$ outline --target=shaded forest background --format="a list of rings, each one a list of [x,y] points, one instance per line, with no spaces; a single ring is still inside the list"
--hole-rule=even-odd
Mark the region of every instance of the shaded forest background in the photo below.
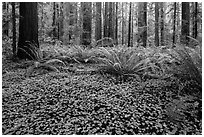
[[[183,41],[186,41],[186,35],[201,41],[202,33],[202,24],[201,3],[195,2],[188,3],[172,2],[161,3],[145,2],[138,3],[134,2],[88,2],[84,3],[76,2],[43,2],[37,3],[38,25],[38,34],[39,42],[42,43],[48,42],[49,43],[61,43],[65,45],[69,44],[78,45],[83,45],[96,46],[98,40],[105,38],[111,38],[115,44],[125,44],[129,46],[137,46],[141,45],[145,47],[148,46],[171,46],[176,43]],[[19,3],[3,2],[3,39],[13,37],[14,44],[14,48],[17,42],[19,34]],[[109,42],[111,40],[107,39],[105,40]],[[187,42],[196,42],[191,40]]]

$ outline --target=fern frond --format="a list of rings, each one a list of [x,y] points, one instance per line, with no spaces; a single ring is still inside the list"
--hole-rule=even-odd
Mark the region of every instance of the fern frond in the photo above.
[[[21,50],[25,53],[33,60],[34,60],[33,56],[30,56],[32,55],[27,52],[27,51],[20,47],[18,47],[18,50]]]
[[[64,62],[58,59],[52,59],[45,62],[45,64],[47,64],[56,63],[56,62],[60,63],[64,66],[66,66]]]

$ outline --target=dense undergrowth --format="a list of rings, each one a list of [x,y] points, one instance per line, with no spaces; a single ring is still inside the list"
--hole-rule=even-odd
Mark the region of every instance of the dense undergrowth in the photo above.
[[[45,48],[44,52],[52,58],[62,59],[62,55],[70,58],[75,57],[74,60],[63,60],[66,66],[53,64],[59,71],[51,72],[45,69],[37,69],[28,77],[25,75],[30,64],[26,66],[25,62],[13,62],[7,58],[3,58],[2,71],[2,130],[3,134],[21,135],[30,134],[81,134],[85,135],[90,134],[118,134],[122,135],[127,134],[156,134],[160,135],[169,134],[202,134],[202,100],[200,97],[202,86],[193,79],[186,81],[178,77],[181,73],[164,77],[159,77],[168,71],[160,65],[165,63],[155,64],[155,60],[159,58],[157,51],[152,52],[141,55],[137,54],[140,58],[146,58],[151,56],[152,60],[147,62],[149,67],[145,67],[144,72],[151,72],[151,75],[145,75],[139,74],[139,79],[134,77],[118,78],[118,75],[125,71],[120,65],[123,64],[118,60],[113,59],[106,57],[108,56],[92,54],[90,56],[82,55],[89,51],[79,49],[70,55],[63,48]],[[117,74],[113,76],[112,74],[101,71],[101,66],[98,59],[95,63],[87,61],[97,57],[95,56],[103,57],[112,61],[112,65],[108,64],[111,69],[117,68]],[[170,55],[163,54],[164,62],[168,60]],[[99,68],[100,72],[87,70],[95,70]]]

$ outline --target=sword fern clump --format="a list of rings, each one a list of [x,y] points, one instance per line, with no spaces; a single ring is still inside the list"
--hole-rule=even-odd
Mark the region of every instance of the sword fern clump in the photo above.
[[[124,80],[129,76],[134,77],[137,79],[135,80],[141,81],[141,79],[144,73],[144,70],[146,70],[150,67],[148,63],[150,62],[150,58],[144,58],[144,57],[140,55],[140,50],[135,49],[131,48],[121,48],[117,49],[111,48],[113,49],[107,49],[103,47],[100,47],[98,51],[100,53],[101,57],[98,57],[98,62],[101,63],[101,66],[99,70],[100,71],[122,77],[122,78],[126,78]]]

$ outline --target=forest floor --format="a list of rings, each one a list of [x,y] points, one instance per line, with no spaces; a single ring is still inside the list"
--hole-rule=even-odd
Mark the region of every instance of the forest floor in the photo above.
[[[158,79],[150,79],[140,82],[131,79],[125,82],[118,82],[113,76],[96,73],[81,73],[68,71],[68,67],[59,67],[59,72],[36,72],[29,77],[25,76],[26,69],[19,63],[14,62],[6,58],[2,58],[2,134],[20,135],[31,134],[37,135],[42,134],[62,134],[78,134],[82,135],[95,134],[108,134],[112,135],[137,134],[143,135],[154,134],[158,135],[175,134],[194,134],[198,135],[202,134],[202,110],[201,103],[192,95],[183,95],[178,97],[179,83],[177,79],[173,78],[164,80]],[[73,64],[73,67],[81,68],[87,70],[96,68],[98,64]]]

